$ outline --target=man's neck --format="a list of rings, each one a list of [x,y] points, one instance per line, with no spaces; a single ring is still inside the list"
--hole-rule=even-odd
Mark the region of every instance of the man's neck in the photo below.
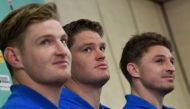
[[[36,85],[38,86],[33,86],[32,89],[36,90],[36,91],[45,97],[55,105],[58,107],[58,102],[60,93],[61,87],[56,87],[41,85],[43,86],[39,85]]]
[[[68,88],[74,92],[86,101],[92,106],[96,109],[99,109],[100,104],[100,100],[101,88],[94,87],[89,85],[80,83],[76,81],[74,81],[70,79],[70,80],[67,81],[64,85],[64,86]]]
[[[162,109],[163,101],[164,96],[160,94],[155,91],[147,90],[146,88],[142,87],[137,87],[139,88],[135,87],[132,87],[131,94],[132,94],[141,98],[147,101],[157,107],[157,109]]]
[[[32,80],[27,74],[23,74],[23,71],[22,73],[22,77],[19,73],[13,77],[14,79],[14,84],[22,84],[34,90],[39,93],[43,96],[45,97],[55,105],[58,106],[58,102],[61,89],[61,84],[60,86],[56,85],[47,85],[38,83]],[[24,78],[26,79],[23,79]]]

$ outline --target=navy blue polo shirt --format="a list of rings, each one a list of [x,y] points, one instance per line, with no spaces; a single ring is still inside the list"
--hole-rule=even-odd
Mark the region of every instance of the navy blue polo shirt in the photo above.
[[[157,109],[154,105],[143,99],[137,96],[133,95],[129,94],[131,95],[126,95],[125,98],[126,96],[127,103],[125,105],[123,109]],[[163,106],[163,109],[172,109],[174,108]]]
[[[89,103],[79,96],[74,92],[67,88],[63,88],[61,92],[61,94],[59,102],[59,108],[62,109],[94,109]],[[100,105],[100,109],[111,109],[105,106],[101,105]]]
[[[6,102],[1,109],[58,109],[58,107],[56,107],[53,103],[43,96],[34,90],[24,85],[18,84],[20,85],[15,85],[11,86],[11,94]]]

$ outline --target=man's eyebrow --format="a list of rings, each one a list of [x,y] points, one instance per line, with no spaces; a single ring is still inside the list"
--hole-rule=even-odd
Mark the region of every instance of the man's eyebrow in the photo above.
[[[106,44],[107,43],[103,42],[99,44],[102,46],[106,46]]]
[[[159,54],[154,57],[166,57],[166,56],[162,54]],[[170,60],[174,60],[174,57],[172,56],[171,55]]]
[[[82,47],[87,46],[91,46],[95,44],[91,42],[86,42],[88,43],[84,43],[80,46]]]
[[[174,61],[176,59],[173,57],[171,57],[170,60]]]
[[[88,46],[89,44],[89,46],[93,45],[97,45],[95,43],[91,42],[88,42],[84,43],[80,46]],[[106,46],[106,43],[105,42],[101,42],[100,45],[101,46]]]
[[[64,34],[60,37],[64,38],[68,38],[68,35],[66,34]]]
[[[45,38],[50,38],[54,36],[51,34],[46,34],[44,35],[40,36],[42,37],[37,38],[36,42],[37,41]],[[63,34],[62,36],[61,34],[61,38],[67,38],[68,40],[68,38],[67,34]]]
[[[52,35],[50,34],[45,34],[47,35],[43,35],[37,38],[37,41],[42,39],[52,37]]]

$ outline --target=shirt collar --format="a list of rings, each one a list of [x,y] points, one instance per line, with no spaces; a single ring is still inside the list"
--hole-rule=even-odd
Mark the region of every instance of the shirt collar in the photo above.
[[[137,96],[130,94],[125,96],[127,101],[127,104],[129,104],[129,106],[142,107],[146,108],[147,109],[147,108],[150,109],[157,109],[154,105],[143,99]],[[163,109],[173,109],[173,108],[165,106],[166,105],[163,105]]]
[[[73,103],[79,105],[77,106],[84,107],[86,109],[94,109],[89,103],[74,92],[71,90],[65,87],[62,89],[60,101],[60,103],[65,101],[63,99],[67,100]],[[100,109],[111,109],[105,106],[100,104]]]
[[[40,106],[43,107],[47,107],[52,109],[56,109],[59,108],[55,106],[57,105],[55,105],[45,97],[41,95],[41,94],[29,87],[24,85],[18,84],[14,85],[11,86],[11,91],[14,95],[15,94],[25,97],[29,98],[34,102]]]

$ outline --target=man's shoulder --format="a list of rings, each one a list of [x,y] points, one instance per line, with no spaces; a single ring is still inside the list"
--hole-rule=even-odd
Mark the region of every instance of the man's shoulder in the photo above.
[[[11,95],[6,102],[1,108],[2,109],[27,109],[25,108],[30,109],[36,109],[35,105],[31,104],[32,103],[27,101],[29,100],[25,99],[24,99],[21,97],[16,96],[16,97]]]
[[[33,90],[28,87],[21,85],[15,85],[11,86],[11,94],[8,98],[4,105],[3,105],[1,109],[46,109],[50,107],[52,109],[57,109],[57,107],[47,99]]]
[[[23,109],[27,107],[28,109],[32,109],[30,107],[30,102],[28,102],[28,99],[23,96],[20,95],[14,92],[12,92],[10,96],[8,98],[4,105],[3,105],[1,109]]]

